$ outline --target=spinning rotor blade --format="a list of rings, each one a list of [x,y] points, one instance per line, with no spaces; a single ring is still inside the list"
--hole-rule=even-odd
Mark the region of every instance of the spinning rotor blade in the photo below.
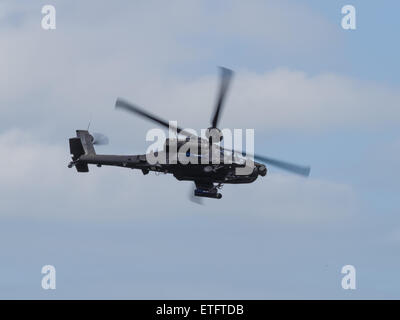
[[[302,166],[275,159],[270,158],[268,157],[257,155],[253,155],[254,159],[259,161],[279,168],[300,175],[308,177],[310,173],[310,167],[308,166]],[[241,152],[229,149],[222,149],[231,152],[240,154],[245,157],[248,156],[243,152]]]
[[[169,122],[158,117],[142,109],[137,106],[127,102],[119,98],[118,98],[116,102],[115,107],[118,109],[122,109],[136,114],[148,119],[161,125],[167,128],[176,129],[178,134],[181,134],[190,137],[195,137],[194,135],[190,133],[185,131],[179,127],[174,127],[169,125]]]
[[[100,133],[94,133],[92,134],[93,140],[93,145],[106,145],[110,142],[109,141],[108,137]]]
[[[265,163],[297,174],[308,177],[310,173],[310,167],[302,166],[297,165],[282,161],[262,156],[258,155],[254,155],[254,159],[258,160]]]
[[[232,78],[233,72],[232,70],[222,67],[220,67],[221,71],[221,82],[220,89],[217,101],[215,108],[214,116],[212,117],[211,124],[213,128],[217,128],[219,118],[221,111],[230,82]]]

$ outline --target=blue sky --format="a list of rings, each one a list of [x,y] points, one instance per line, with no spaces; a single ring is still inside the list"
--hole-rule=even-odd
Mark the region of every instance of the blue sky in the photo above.
[[[0,298],[272,298],[316,298],[339,299],[366,298],[398,298],[400,293],[399,271],[400,222],[398,205],[400,145],[399,125],[400,113],[398,21],[396,14],[400,6],[396,1],[361,1],[174,1],[168,2],[80,1],[3,1],[0,5],[0,149],[0,202]],[[190,183],[176,181],[173,177],[148,175],[116,168],[91,168],[90,174],[80,174],[66,168],[69,159],[68,138],[91,122],[92,129],[109,135],[111,144],[97,150],[103,153],[143,153],[146,149],[145,132],[154,125],[114,110],[115,97],[122,96],[182,125],[199,130],[208,126],[217,87],[218,64],[234,69],[235,77],[223,114],[221,126],[231,128],[254,128],[256,152],[294,162],[312,165],[311,176],[306,180],[269,167],[269,174],[250,185],[224,186],[223,199],[206,201],[203,207],[187,201]],[[41,6],[52,3],[57,9],[57,30],[41,30]],[[47,292],[41,288],[41,266],[53,264],[57,272],[57,290]],[[353,264],[357,271],[357,289],[349,292],[341,288],[341,266]],[[353,4],[357,11],[357,30],[341,29],[341,6]]]

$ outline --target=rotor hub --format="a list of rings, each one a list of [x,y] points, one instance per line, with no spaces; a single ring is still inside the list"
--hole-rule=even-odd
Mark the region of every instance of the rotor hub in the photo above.
[[[217,128],[213,127],[211,127],[207,129],[205,134],[207,139],[211,142],[219,142],[223,140],[223,135],[221,130]]]

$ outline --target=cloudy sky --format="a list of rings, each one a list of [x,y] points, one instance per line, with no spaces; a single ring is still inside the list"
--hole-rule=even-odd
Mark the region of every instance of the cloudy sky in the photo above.
[[[394,1],[247,1],[25,1],[0,1],[0,298],[236,298],[326,298],[400,298],[400,212],[398,203],[400,147],[400,71],[397,14],[400,4]],[[311,166],[311,176],[306,180],[271,167],[267,176],[250,185],[224,186],[222,200],[207,199],[202,207],[188,200],[190,182],[178,182],[171,176],[157,176],[120,168],[94,167],[85,175],[66,167],[70,160],[68,140],[79,129],[85,129],[90,121],[92,130],[106,134],[112,143],[96,148],[99,153],[142,154],[148,147],[144,134],[155,125],[114,109],[115,99],[121,96],[181,125],[199,130],[208,127],[218,85],[218,65],[236,70],[221,122],[223,128],[255,128],[255,152]],[[357,30],[344,30],[341,26],[341,7],[348,3],[357,9]],[[57,289],[45,291],[41,286],[41,267],[48,264],[56,266]],[[356,267],[357,290],[342,290],[341,267],[350,264]],[[53,4],[56,9],[56,30],[41,29],[42,5]]]

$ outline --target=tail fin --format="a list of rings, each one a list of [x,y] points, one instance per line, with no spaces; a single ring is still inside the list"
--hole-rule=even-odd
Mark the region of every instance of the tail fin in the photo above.
[[[89,134],[88,130],[76,130],[77,136],[69,139],[70,148],[70,152],[73,156],[72,159],[78,172],[89,172],[87,163],[83,163],[78,161],[82,155],[95,155],[96,153],[93,144],[93,136]]]

